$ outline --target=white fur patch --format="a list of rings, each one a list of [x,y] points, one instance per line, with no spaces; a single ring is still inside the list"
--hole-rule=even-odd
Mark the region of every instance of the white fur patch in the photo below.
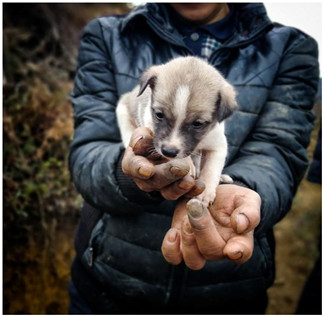
[[[153,122],[151,108],[151,102],[149,99],[147,103],[144,107],[142,114],[142,118],[143,122],[141,126],[144,126],[150,128],[153,132]]]
[[[187,108],[190,94],[190,90],[188,85],[182,85],[178,87],[178,88],[175,95],[174,106],[173,110],[176,117],[176,126],[181,124],[185,119],[186,118]]]
[[[183,139],[179,131],[181,125],[186,118],[187,114],[187,110],[190,94],[190,90],[189,86],[185,85],[180,85],[177,90],[175,94],[173,111],[176,119],[174,127],[169,140],[170,144],[180,149],[183,147]]]

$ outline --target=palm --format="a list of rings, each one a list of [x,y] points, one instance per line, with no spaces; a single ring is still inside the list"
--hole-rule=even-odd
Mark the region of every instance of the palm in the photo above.
[[[172,227],[180,232],[179,247],[174,246],[170,247],[167,244],[165,239],[163,245],[163,254],[170,263],[178,263],[182,258],[190,268],[197,269],[201,268],[207,260],[215,261],[227,258],[237,263],[244,263],[249,259],[253,251],[253,232],[260,219],[260,209],[261,201],[259,195],[255,192],[249,189],[235,185],[219,185],[217,189],[216,199],[213,205],[207,211],[198,199],[192,199],[188,202],[184,200],[179,203],[174,213]],[[172,253],[170,257],[168,253]]]

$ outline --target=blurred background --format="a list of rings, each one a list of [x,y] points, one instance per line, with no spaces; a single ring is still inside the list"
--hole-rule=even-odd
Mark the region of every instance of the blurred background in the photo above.
[[[3,3],[3,12],[3,278],[3,314],[67,314],[68,300],[67,284],[70,278],[70,265],[74,256],[73,237],[82,200],[71,183],[67,165],[68,149],[73,133],[73,115],[68,96],[72,88],[80,35],[85,25],[93,18],[104,15],[126,13],[132,9],[132,4],[42,3]],[[269,291],[270,300],[268,310],[268,314],[293,314],[304,285],[319,255],[321,235],[321,184],[309,181],[305,177],[295,198],[291,211],[274,229],[277,240],[277,275],[275,283]],[[321,88],[315,105],[316,123],[308,153],[312,160],[321,122]]]

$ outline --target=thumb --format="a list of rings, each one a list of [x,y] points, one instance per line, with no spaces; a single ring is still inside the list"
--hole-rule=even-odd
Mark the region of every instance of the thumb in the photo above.
[[[256,228],[260,221],[261,198],[255,191],[250,190],[248,194],[235,196],[234,201],[234,210],[231,216],[231,224],[234,230],[239,234],[243,233],[248,232]]]

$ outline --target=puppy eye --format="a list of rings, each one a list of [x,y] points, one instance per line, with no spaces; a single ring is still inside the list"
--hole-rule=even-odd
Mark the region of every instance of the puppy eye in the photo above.
[[[205,124],[204,122],[198,121],[194,121],[192,124],[195,129],[199,129],[203,127]]]
[[[155,112],[155,117],[159,120],[161,121],[164,117],[164,116],[163,112]]]

